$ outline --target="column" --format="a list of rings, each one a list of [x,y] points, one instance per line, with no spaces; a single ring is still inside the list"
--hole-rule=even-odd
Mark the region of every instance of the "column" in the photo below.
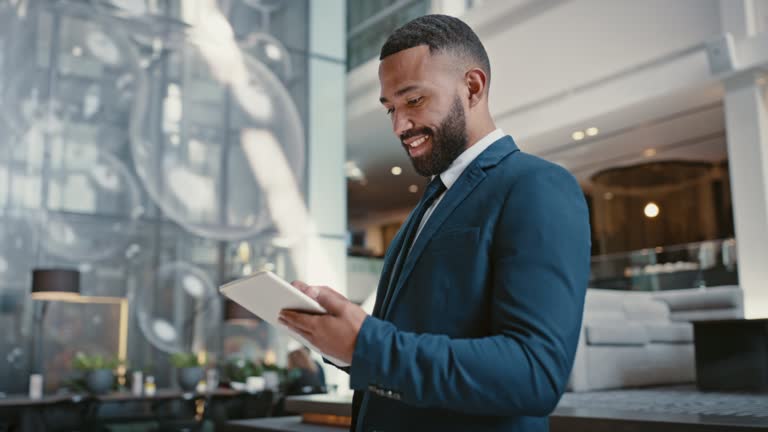
[[[744,291],[745,313],[747,318],[768,318],[768,116],[765,86],[765,79],[752,72],[746,72],[725,81],[726,94],[724,98],[731,185],[737,246],[739,283]]]
[[[725,91],[724,102],[730,178],[737,248],[739,283],[744,292],[745,317],[750,318],[768,318],[768,104],[766,100],[766,79],[757,69],[749,68],[739,70],[738,63],[750,65],[760,64],[743,52],[744,58],[736,58],[736,72],[723,80]],[[722,31],[731,33],[737,43],[755,38],[760,28],[757,21],[758,17],[753,0],[720,0]]]
[[[346,179],[344,169],[346,150],[345,128],[346,124],[346,2],[342,0],[309,1],[309,51],[309,121],[307,126],[308,146],[308,211],[313,226],[307,240],[305,271],[303,277],[308,283],[327,285],[346,295],[346,234],[347,216]],[[327,384],[336,384],[341,391],[348,390],[348,375],[329,366],[326,370]]]

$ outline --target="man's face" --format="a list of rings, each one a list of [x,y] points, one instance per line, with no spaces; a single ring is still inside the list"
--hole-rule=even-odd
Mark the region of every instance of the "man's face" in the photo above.
[[[427,45],[407,49],[387,57],[380,63],[379,74],[381,89],[381,101],[391,118],[394,133],[398,137],[409,156],[415,169],[420,175],[427,176],[440,174],[466,149],[467,141],[465,109],[458,92],[461,82],[458,78],[455,66],[450,63],[453,57],[443,54],[431,55]]]

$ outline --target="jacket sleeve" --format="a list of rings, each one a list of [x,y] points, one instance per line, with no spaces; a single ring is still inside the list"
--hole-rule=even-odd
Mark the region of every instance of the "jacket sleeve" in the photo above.
[[[402,332],[390,323],[373,317],[366,318],[357,339],[350,372],[352,389],[376,388],[406,403],[417,406],[450,409],[470,414],[544,416],[554,410],[567,384],[578,340],[590,265],[590,233],[587,207],[581,190],[573,177],[558,166],[521,178],[510,188],[494,233],[491,254],[493,301],[491,308],[492,333],[487,337],[472,339],[452,339],[443,335]]]

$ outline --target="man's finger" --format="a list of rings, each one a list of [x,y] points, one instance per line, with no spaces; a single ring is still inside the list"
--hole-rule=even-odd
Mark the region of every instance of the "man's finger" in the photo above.
[[[316,326],[314,323],[316,316],[299,312],[287,310],[280,311],[279,321],[285,325],[306,334],[311,334]]]
[[[343,295],[328,287],[318,287],[319,294],[316,297],[316,301],[328,312],[333,315],[337,314],[342,311],[344,306],[349,302]]]
[[[314,299],[318,296],[318,292],[317,288],[309,285],[301,281],[296,280],[291,283],[291,285],[297,288],[302,292],[310,297]]]

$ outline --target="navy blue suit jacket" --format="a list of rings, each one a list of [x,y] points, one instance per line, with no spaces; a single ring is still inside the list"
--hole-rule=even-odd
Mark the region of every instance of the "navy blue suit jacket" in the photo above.
[[[512,138],[507,135],[490,146],[471,163],[444,196],[413,245],[385,311],[381,305],[402,240],[402,231],[396,236],[386,254],[373,315],[366,318],[358,336],[350,369],[351,387],[356,390],[354,431],[548,431],[548,416],[558,402],[567,384],[577,345],[590,266],[590,234],[588,212],[583,193],[574,178],[563,168],[519,151]]]

